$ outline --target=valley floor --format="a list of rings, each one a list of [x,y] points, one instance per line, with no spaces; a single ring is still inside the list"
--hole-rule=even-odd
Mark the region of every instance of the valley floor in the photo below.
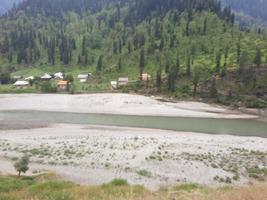
[[[247,168],[253,169],[256,166],[266,167],[266,157],[262,159],[267,153],[267,139],[230,136],[222,135],[218,136],[195,133],[188,133],[160,130],[98,126],[90,126],[57,124],[49,127],[37,129],[13,130],[4,130],[0,131],[0,151],[1,155],[0,166],[0,171],[10,174],[15,174],[11,160],[19,156],[22,152],[32,154],[29,175],[40,172],[51,171],[56,172],[61,178],[84,184],[101,184],[106,183],[115,178],[122,178],[128,180],[129,183],[143,185],[153,190],[165,185],[174,185],[180,183],[195,183],[207,185],[219,185],[227,183],[241,184],[250,182],[250,172]],[[264,176],[259,171],[257,175]]]
[[[226,184],[232,184],[236,185],[245,184],[258,180],[264,180],[267,175],[267,139],[256,137],[244,137],[225,135],[211,135],[207,134],[138,128],[85,125],[59,124],[27,124],[9,124],[5,120],[5,116],[1,115],[0,122],[3,126],[0,130],[0,171],[5,174],[15,174],[12,163],[24,153],[31,154],[30,170],[27,175],[37,174],[49,171],[55,172],[60,178],[82,184],[104,184],[115,178],[124,178],[131,184],[143,185],[152,190],[156,190],[163,186],[184,183],[195,183],[212,186],[218,186]],[[0,110],[40,110],[72,112],[82,112],[147,115],[191,116],[217,118],[255,118],[256,116],[243,114],[237,111],[233,111],[226,108],[200,103],[191,102],[169,103],[156,101],[155,99],[136,95],[116,94],[75,95],[37,95],[0,95]]]

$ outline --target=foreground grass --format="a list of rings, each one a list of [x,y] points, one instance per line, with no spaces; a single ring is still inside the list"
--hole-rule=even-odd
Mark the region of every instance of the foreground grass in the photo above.
[[[192,184],[184,184],[169,188],[163,188],[156,192],[147,191],[143,186],[132,186],[128,185],[127,181],[120,179],[116,179],[109,183],[101,186],[82,186],[69,182],[56,180],[53,176],[47,175],[40,175],[42,176],[30,177],[10,177],[0,176],[0,200],[27,200],[31,199],[38,200],[103,200],[123,200],[127,199],[132,200],[172,200],[174,199],[185,200],[191,199],[198,200],[262,200],[267,199],[267,184],[255,185],[241,188],[225,187],[213,189]]]

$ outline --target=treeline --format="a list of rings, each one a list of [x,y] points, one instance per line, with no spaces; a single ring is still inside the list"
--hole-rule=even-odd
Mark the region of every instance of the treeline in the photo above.
[[[248,15],[256,19],[258,19],[266,23],[267,23],[267,15],[266,11],[267,7],[267,1],[261,0],[222,0],[225,5],[231,6],[234,10],[243,12]]]
[[[94,63],[96,59],[89,55],[88,51],[91,49],[102,49],[103,37],[107,37],[113,40],[113,54],[122,54],[122,48],[126,47],[129,54],[143,47],[149,40],[148,51],[149,54],[153,54],[158,49],[162,51],[168,41],[170,48],[174,48],[178,42],[174,31],[175,27],[168,30],[169,38],[164,35],[164,24],[160,21],[169,13],[168,19],[175,25],[179,26],[180,15],[187,13],[186,25],[184,33],[187,37],[199,34],[206,34],[207,30],[207,18],[203,23],[203,28],[195,32],[190,28],[190,24],[193,20],[193,14],[197,12],[211,11],[228,23],[234,24],[234,16],[229,8],[222,9],[220,3],[215,0],[168,0],[164,1],[158,0],[138,0],[134,1],[122,0],[114,0],[110,1],[102,0],[98,1],[94,0],[49,0],[45,1],[39,0],[28,0],[22,2],[11,10],[7,15],[2,18],[3,25],[1,26],[2,40],[0,43],[1,54],[7,56],[10,63],[15,61],[19,64],[32,64],[39,60],[46,51],[48,63],[54,65],[57,58],[65,65],[71,64],[73,57],[73,49],[79,51],[75,56],[78,64],[88,65]],[[86,32],[83,33],[81,46],[76,44],[81,35],[70,36],[66,31],[67,26],[72,22],[66,17],[70,11],[87,16],[94,16],[86,24]],[[144,21],[148,21],[149,26],[151,26],[147,32],[137,30],[136,27]],[[111,31],[117,31],[117,25],[123,23],[119,33],[111,36]],[[99,31],[99,36],[93,35]],[[109,29],[104,33],[103,28]],[[161,41],[157,45],[157,39]],[[10,21],[10,24],[5,24]]]

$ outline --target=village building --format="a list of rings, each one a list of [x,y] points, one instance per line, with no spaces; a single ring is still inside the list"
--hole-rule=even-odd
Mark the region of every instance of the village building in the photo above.
[[[46,74],[40,77],[41,80],[48,80],[52,79],[52,76],[46,73]]]
[[[24,78],[21,76],[17,76],[19,75],[11,77],[15,80],[18,80]]]
[[[25,81],[29,81],[34,80],[34,76],[30,76],[24,79]]]
[[[117,89],[117,81],[112,81],[110,82],[112,89]]]
[[[54,78],[58,80],[63,80],[64,78],[64,74],[61,72],[56,73],[54,74]]]
[[[90,73],[86,74],[79,74],[78,77],[79,81],[82,83],[88,82],[89,78],[92,77],[92,74]]]
[[[57,85],[58,89],[64,91],[68,89],[69,83],[68,81],[67,81],[62,80],[58,81]]]
[[[17,88],[25,88],[29,87],[29,82],[27,81],[17,81],[12,85],[15,86]]]
[[[147,73],[143,73],[142,75],[141,73],[140,80],[143,81],[150,81],[151,79],[151,75]]]
[[[129,78],[127,77],[122,77],[118,79],[117,83],[117,87],[120,87],[128,85],[129,81]]]

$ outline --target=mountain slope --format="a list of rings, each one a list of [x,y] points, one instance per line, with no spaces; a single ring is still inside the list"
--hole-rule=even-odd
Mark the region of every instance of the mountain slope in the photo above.
[[[0,14],[4,14],[5,13],[13,7],[13,5],[18,3],[23,0],[0,0]]]
[[[226,5],[230,6],[236,11],[243,14],[248,16],[252,18],[257,21],[263,22],[263,23],[267,24],[267,12],[266,14],[267,6],[267,1],[265,0],[222,0],[222,2]]]
[[[258,52],[260,59],[260,63],[266,62],[267,54],[267,42],[265,33],[242,32],[234,24],[235,17],[229,8],[222,9],[219,2],[215,0],[138,0],[134,1],[126,0],[45,0],[26,0],[4,17],[0,19],[0,35],[1,47],[0,62],[2,70],[14,72],[35,68],[35,69],[54,72],[58,70],[64,70],[74,75],[82,71],[92,72],[97,75],[99,83],[105,83],[120,76],[128,76],[134,80],[138,79],[139,74],[143,72],[150,72],[157,81],[157,88],[173,92],[177,92],[180,86],[184,93],[184,84],[194,83],[194,89],[188,88],[189,93],[194,93],[199,82],[203,83],[203,94],[207,92],[204,81],[210,80],[215,73],[223,77],[239,68],[250,66],[255,63],[255,58]],[[246,80],[243,93],[255,93],[256,83],[252,76],[247,76],[250,72],[245,71],[242,81]],[[229,81],[229,87],[223,86],[228,90],[238,90],[237,85]],[[38,75],[28,71],[27,75]],[[163,78],[167,76],[168,82]],[[232,81],[241,80],[236,78]],[[253,67],[253,73],[256,73]]]

